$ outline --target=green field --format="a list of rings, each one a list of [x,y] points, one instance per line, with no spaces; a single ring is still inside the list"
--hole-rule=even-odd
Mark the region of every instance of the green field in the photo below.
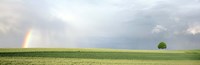
[[[1,48],[0,51],[0,65],[200,65],[200,50],[123,50],[105,49],[89,49],[83,48],[85,49],[79,48],[33,48]]]

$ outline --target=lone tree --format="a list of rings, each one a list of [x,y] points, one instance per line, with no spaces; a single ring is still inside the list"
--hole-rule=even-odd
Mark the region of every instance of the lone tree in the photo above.
[[[158,46],[158,49],[166,49],[167,47],[166,43],[164,42],[160,42]]]

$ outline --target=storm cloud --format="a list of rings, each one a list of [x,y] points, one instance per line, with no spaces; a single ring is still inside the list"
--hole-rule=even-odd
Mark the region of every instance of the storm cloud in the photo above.
[[[25,40],[26,35],[29,30],[33,31],[31,40],[28,47],[39,48],[37,47],[54,48],[102,48],[130,49],[157,49],[157,44],[162,41],[166,42],[168,46],[167,50],[168,49],[199,49],[200,47],[200,1],[198,0],[1,0],[0,3],[0,47],[14,47],[21,48]]]

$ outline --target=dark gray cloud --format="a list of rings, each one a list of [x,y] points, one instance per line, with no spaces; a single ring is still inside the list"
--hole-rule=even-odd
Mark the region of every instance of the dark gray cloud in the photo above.
[[[103,0],[96,0],[90,1],[86,0],[82,1],[78,0],[75,1],[71,0],[61,0],[57,1],[53,0],[42,0],[38,1],[32,0],[25,1],[17,0],[2,0],[0,7],[1,16],[0,14],[0,47],[21,47],[25,40],[24,41],[25,36],[29,30],[33,30],[31,41],[30,39],[28,47],[63,47],[70,48],[68,47],[81,48],[108,48],[131,49],[156,49],[157,44],[161,41],[167,42],[168,46],[168,49],[199,49],[200,47],[199,41],[200,27],[200,23],[199,19],[200,15],[200,1],[198,0],[151,0]]]

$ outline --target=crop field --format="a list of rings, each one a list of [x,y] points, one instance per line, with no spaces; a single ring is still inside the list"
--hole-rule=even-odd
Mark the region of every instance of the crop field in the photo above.
[[[0,51],[0,65],[200,65],[200,50],[120,50],[108,49],[104,49],[76,48],[1,48]]]

